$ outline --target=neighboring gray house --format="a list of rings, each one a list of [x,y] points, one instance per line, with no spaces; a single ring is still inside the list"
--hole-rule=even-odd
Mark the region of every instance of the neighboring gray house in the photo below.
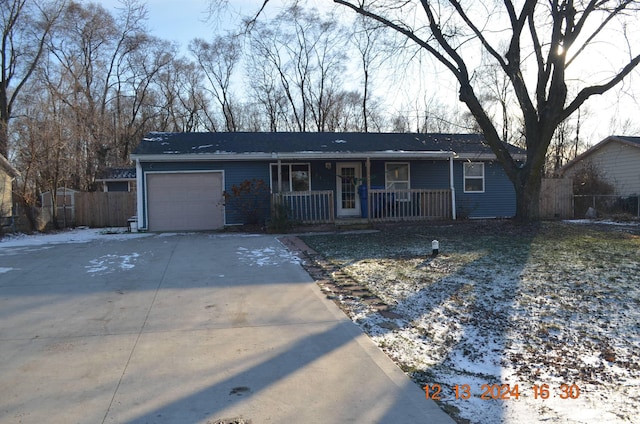
[[[136,168],[111,168],[104,171],[96,181],[101,187],[103,192],[131,192],[136,190]]]
[[[559,174],[564,177],[572,177],[586,165],[591,163],[598,170],[600,177],[613,186],[615,190],[615,194],[622,197],[633,196],[640,194],[640,137],[616,136],[609,136],[571,161],[559,170]]]
[[[272,202],[285,205],[290,211],[292,218],[299,222],[330,222],[357,217],[375,221],[422,219],[454,219],[461,216],[474,218],[491,217],[512,217],[515,213],[515,193],[512,185],[481,134],[297,133],[237,133],[151,133],[144,137],[131,156],[137,165],[138,227],[153,231],[194,230],[209,230],[242,223],[242,211],[225,200],[224,195],[246,180],[260,180],[268,184]],[[517,158],[524,158],[524,151],[513,146],[507,146]],[[269,219],[269,209],[267,204],[262,221]]]
[[[13,167],[3,155],[0,155],[0,218],[12,216],[13,210],[12,186],[13,180],[21,174]]]

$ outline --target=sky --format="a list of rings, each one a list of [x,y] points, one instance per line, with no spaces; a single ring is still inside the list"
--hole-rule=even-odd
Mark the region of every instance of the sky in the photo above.
[[[207,7],[210,0],[146,0],[148,15],[147,27],[152,34],[162,39],[178,42],[185,55],[188,55],[187,47],[190,41],[195,38],[211,39],[214,34],[223,32],[225,27],[231,29],[235,28],[241,17],[257,12],[264,0],[228,0],[231,11],[216,22],[207,22]],[[589,111],[589,124],[583,123],[582,135],[590,146],[610,135],[612,118],[621,121],[630,117],[636,124],[634,129],[638,132],[640,126],[637,122],[638,108],[638,99],[624,92],[621,88],[635,87],[638,77],[637,70],[633,79],[628,79],[604,96],[596,96],[586,104]],[[418,84],[426,91],[428,96],[457,99],[457,84],[440,84],[444,75],[432,74],[426,78],[412,75],[404,76],[410,81],[404,81],[410,91],[414,91]],[[393,92],[380,93],[388,102],[394,105],[406,102],[408,92],[395,89]],[[286,0],[270,0],[264,14],[274,16],[281,10]],[[119,0],[93,0],[115,13],[120,4]],[[305,0],[305,5],[312,5],[322,9],[331,3],[326,0]],[[452,107],[465,112],[464,106],[456,101],[452,101]],[[618,131],[616,135],[640,135]],[[426,63],[426,67],[433,71],[433,66]],[[424,63],[416,68],[425,67]]]
[[[222,18],[222,22],[207,22],[209,0],[145,0],[148,13],[148,28],[152,34],[162,39],[178,42],[185,51],[189,42],[195,38],[211,39],[214,33],[226,24],[231,28],[239,21],[239,16],[246,15],[257,12],[262,1],[250,0],[228,0],[230,5],[228,14]],[[120,0],[92,0],[115,14],[116,8],[121,7]],[[282,6],[282,0],[270,0],[267,13],[279,10]],[[309,0],[305,3],[319,4],[321,0]]]
[[[148,14],[148,19],[147,26],[152,34],[162,39],[180,42],[181,47],[186,48],[191,39],[198,37],[207,39],[213,32],[212,25],[206,22],[207,14],[206,12],[207,0],[148,0],[146,3]],[[97,2],[116,15],[116,8],[120,7],[119,0],[98,0]]]

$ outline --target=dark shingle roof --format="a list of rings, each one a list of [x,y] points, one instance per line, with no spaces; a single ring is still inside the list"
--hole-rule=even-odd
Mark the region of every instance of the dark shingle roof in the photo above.
[[[103,172],[97,180],[99,181],[108,180],[136,180],[136,168],[109,168]]]
[[[329,153],[389,152],[454,152],[458,154],[492,154],[491,150],[481,134],[433,134],[399,133],[298,133],[291,132],[273,133],[238,132],[224,133],[161,133],[153,132],[146,135],[131,155],[138,156],[150,155],[201,154],[286,153],[302,153],[307,152],[316,154]],[[525,151],[509,144],[508,149],[515,154],[521,154]]]
[[[640,147],[640,137],[622,136],[613,136],[613,137],[624,141],[629,143],[633,143],[639,145]]]

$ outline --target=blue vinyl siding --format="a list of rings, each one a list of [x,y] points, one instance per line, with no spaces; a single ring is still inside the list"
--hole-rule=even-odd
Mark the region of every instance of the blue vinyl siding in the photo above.
[[[496,162],[486,161],[484,170],[485,174],[485,193],[464,193],[463,166],[464,161],[454,161],[454,184],[456,191],[457,214],[461,217],[478,218],[501,217],[511,217],[515,215],[515,192],[512,184],[505,174],[500,164]],[[376,160],[371,162],[371,186],[385,187],[385,166],[386,162],[409,163],[410,169],[410,183],[412,189],[449,189],[449,160],[415,160],[411,161],[393,160]],[[336,190],[335,175],[336,161],[316,161],[311,163],[312,181],[312,190]],[[366,161],[362,161],[363,177],[366,177]],[[331,169],[327,171],[325,163],[331,162]]]
[[[499,163],[486,161],[484,169],[485,177],[485,193],[464,193],[463,166],[464,161],[456,160],[454,164],[454,178],[456,193],[457,214],[460,218],[511,217],[515,215],[515,191]],[[224,188],[228,193],[233,185],[238,185],[245,180],[258,179],[270,184],[270,165],[274,161],[222,162],[142,162],[143,178],[147,172],[224,171]],[[410,161],[396,160],[373,160],[371,164],[371,186],[385,186],[385,162],[410,163],[410,183],[412,189],[449,189],[449,160],[414,160]],[[338,161],[334,160],[317,161],[287,161],[287,163],[311,163],[311,190],[336,190],[336,170]],[[225,208],[225,225],[242,224],[242,214],[228,205]],[[366,177],[366,160],[348,162],[361,162],[363,177]],[[264,220],[268,219],[268,206],[265,210]],[[142,216],[146,216],[146,211],[139,211]],[[147,204],[146,197],[143,201],[143,208]],[[326,166],[327,162],[331,164],[330,170]],[[143,180],[143,187],[146,187],[146,181]],[[143,196],[147,195],[143,190]]]
[[[245,180],[258,179],[264,180],[266,184],[269,184],[269,162],[153,162],[151,163],[142,163],[143,174],[146,172],[178,172],[201,171],[224,171],[224,191],[230,192],[232,185],[238,185]],[[225,207],[225,224],[229,225],[242,224],[242,218],[240,212],[230,207]],[[146,197],[142,203],[146,206]],[[269,207],[266,207],[265,211],[269,211]],[[144,187],[147,182],[143,181]],[[147,211],[142,211],[145,215]]]
[[[336,161],[311,161],[311,190],[335,190],[336,186]],[[331,168],[327,169],[325,165],[327,163],[331,163]]]
[[[371,186],[377,186],[384,187],[386,182],[385,174],[386,170],[386,163],[409,163],[410,171],[410,185],[412,189],[449,189],[449,166],[448,161],[436,160],[411,161],[401,160],[392,160],[386,161],[376,160],[371,162]],[[366,169],[365,162],[363,162],[363,174],[366,178]]]
[[[439,160],[429,160],[425,161],[414,161],[410,163],[411,181],[411,189],[426,189],[433,190],[450,188],[449,175],[449,161]]]
[[[498,162],[484,161],[484,193],[464,193],[463,161],[454,161],[454,176],[456,195],[456,205],[459,218],[479,218],[514,217],[516,209],[515,198],[515,191],[511,182],[506,175],[501,165]]]

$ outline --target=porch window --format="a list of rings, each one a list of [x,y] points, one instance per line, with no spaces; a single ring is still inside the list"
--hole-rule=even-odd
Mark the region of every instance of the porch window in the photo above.
[[[311,186],[310,181],[310,163],[286,164],[281,164],[282,182],[282,192],[301,191],[309,191]],[[272,192],[278,192],[279,185],[278,164],[271,164],[271,184]]]
[[[484,193],[484,163],[480,162],[469,162],[464,164],[464,193]]]
[[[385,163],[386,189],[389,190],[406,190],[410,189],[409,174],[410,176],[409,167],[409,163]],[[407,201],[409,198],[409,193],[396,193],[396,200]]]

